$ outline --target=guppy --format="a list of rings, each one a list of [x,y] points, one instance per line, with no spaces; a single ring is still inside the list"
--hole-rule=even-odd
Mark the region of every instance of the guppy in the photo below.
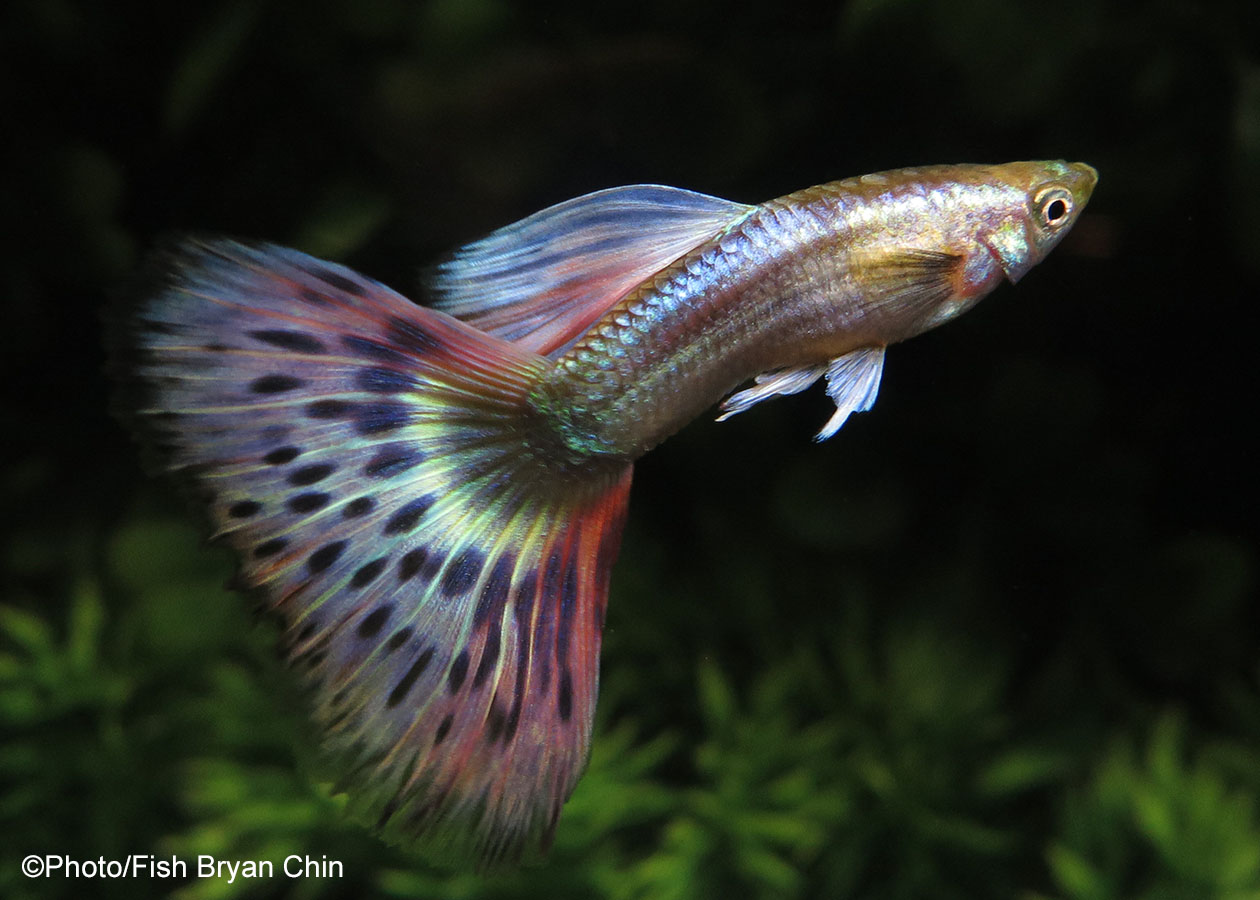
[[[722,418],[824,379],[837,410],[817,437],[826,438],[875,400],[887,347],[961,314],[1005,278],[1015,282],[1066,235],[1090,197],[1098,175],[1089,165],[1051,161],[904,169],[831,182],[752,207],[663,185],[636,185],[600,191],[551,207],[463,248],[433,271],[429,309],[347,268],[280,247],[215,239],[186,241],[158,256],[143,292],[114,334],[112,362],[129,420],[166,469],[180,474],[211,516],[215,535],[239,554],[238,586],[253,591],[281,622],[285,652],[310,688],[313,713],[352,807],[393,841],[444,847],[493,863],[545,848],[588,756],[610,569],[618,550],[634,460],[748,379],[755,381],[721,403]]]

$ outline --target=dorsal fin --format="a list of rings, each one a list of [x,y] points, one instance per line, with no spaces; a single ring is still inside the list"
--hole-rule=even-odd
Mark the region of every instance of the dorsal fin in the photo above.
[[[753,207],[686,190],[658,185],[632,185],[599,191],[552,206],[462,248],[436,268],[430,284],[435,296],[433,306],[485,332],[540,354],[553,355],[563,351],[630,290],[695,247],[743,219]]]

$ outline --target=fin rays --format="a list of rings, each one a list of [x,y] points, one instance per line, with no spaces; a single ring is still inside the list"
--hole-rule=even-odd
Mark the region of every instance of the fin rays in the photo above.
[[[410,302],[349,270],[280,248],[215,241],[184,244],[161,263],[162,285],[122,330],[114,362],[130,383],[133,417],[151,444],[165,445],[164,468],[182,473],[209,508],[215,536],[239,552],[239,586],[257,589],[283,623],[286,654],[312,687],[315,715],[356,810],[396,841],[467,846],[485,862],[517,857],[548,842],[560,807],[585,765],[598,678],[598,652],[610,567],[628,498],[630,467],[594,469],[581,483],[546,486],[548,462],[526,446],[527,391],[545,363],[538,356]]]
[[[834,435],[852,413],[869,410],[875,402],[882,374],[886,347],[858,348],[825,364],[784,368],[756,376],[753,387],[736,392],[722,402],[717,421],[722,421],[774,396],[795,394],[808,388],[825,374],[827,381],[827,393],[836,405],[836,411],[816,436],[814,440],[823,441]]]
[[[538,353],[553,356],[567,348],[627,292],[698,245],[744,219],[754,208],[686,190],[657,185],[633,185],[600,191],[557,204],[463,248],[434,270],[431,286],[436,294],[434,306],[484,331]]]

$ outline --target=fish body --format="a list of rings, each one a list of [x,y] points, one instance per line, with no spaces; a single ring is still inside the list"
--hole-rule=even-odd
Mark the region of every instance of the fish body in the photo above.
[[[1057,163],[1018,163],[996,166],[939,166],[867,175],[806,189],[758,206],[627,294],[557,361],[544,386],[545,400],[579,452],[636,457],[687,423],[745,379],[774,370],[812,368],[860,349],[885,347],[938,325],[968,308],[1006,277],[1016,281],[1058,242],[1087,200],[1097,174],[1086,166]],[[1044,207],[1057,201],[1065,206],[1055,222],[1043,222]]]
[[[1084,164],[1045,162],[907,169],[821,185],[755,207],[653,184],[610,189],[557,205],[468,245],[436,269],[430,310],[351,270],[285,248],[220,240],[186,241],[156,258],[133,306],[118,319],[111,355],[123,413],[165,469],[180,475],[211,518],[215,537],[238,552],[238,586],[253,592],[281,623],[285,652],[308,685],[328,755],[355,810],[393,840],[463,850],[491,864],[546,846],[588,755],[609,574],[619,546],[634,460],[750,377],[756,382],[725,400],[722,417],[825,378],[837,409],[820,438],[875,401],[886,347],[958,315],[1005,278],[1016,281],[1062,238],[1088,200],[1097,174]]]

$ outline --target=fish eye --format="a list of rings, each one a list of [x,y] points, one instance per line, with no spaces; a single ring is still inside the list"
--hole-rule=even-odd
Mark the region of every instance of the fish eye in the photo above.
[[[1062,188],[1049,188],[1040,193],[1035,200],[1035,206],[1040,224],[1051,229],[1056,228],[1066,223],[1072,211],[1072,197],[1069,191]]]

